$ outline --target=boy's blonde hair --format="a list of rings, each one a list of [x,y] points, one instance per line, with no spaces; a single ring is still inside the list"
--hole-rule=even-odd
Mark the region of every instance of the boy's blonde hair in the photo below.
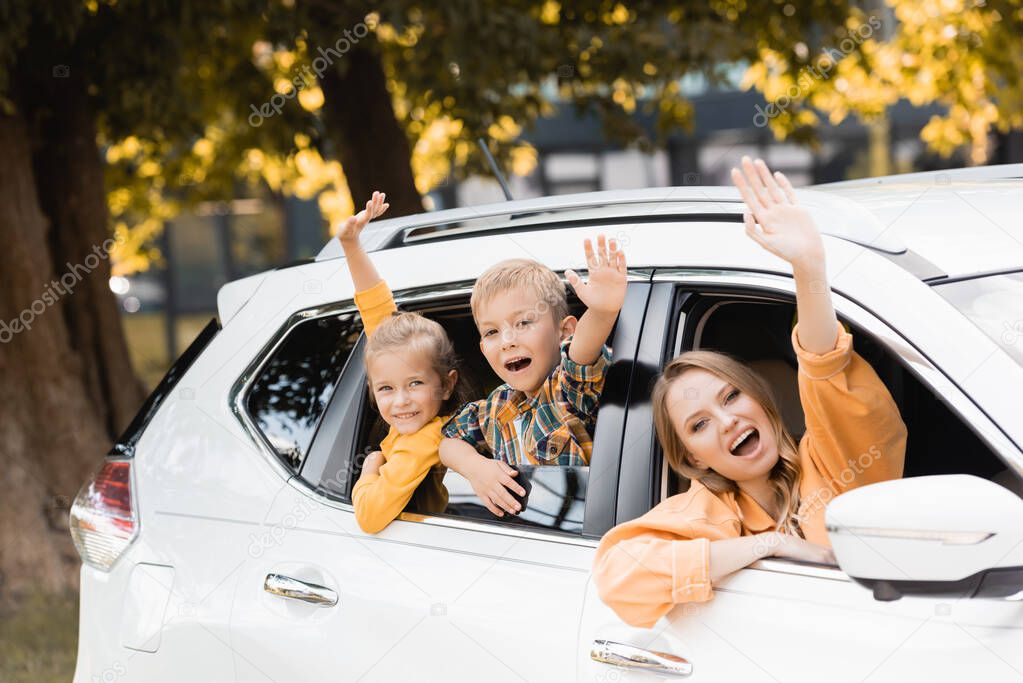
[[[471,295],[470,304],[474,320],[479,323],[480,308],[497,295],[514,288],[526,288],[536,295],[539,301],[538,308],[541,314],[548,312],[552,313],[556,324],[560,324],[563,319],[569,315],[565,285],[555,272],[546,266],[534,260],[518,258],[502,261],[486,270],[475,282]]]
[[[367,340],[364,356],[367,367],[370,360],[384,353],[391,352],[401,352],[426,353],[430,359],[431,365],[440,378],[443,386],[447,386],[450,370],[458,370],[458,359],[453,345],[444,329],[440,324],[417,313],[407,312],[396,312],[378,326]],[[452,414],[466,399],[462,391],[459,372],[448,399],[442,403],[441,415]],[[367,371],[367,382],[370,386],[370,397],[374,404],[371,380]]]

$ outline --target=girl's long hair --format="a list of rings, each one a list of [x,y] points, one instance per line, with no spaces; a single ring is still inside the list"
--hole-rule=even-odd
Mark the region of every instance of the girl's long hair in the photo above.
[[[738,484],[713,470],[696,468],[691,461],[692,455],[684,445],[671,420],[668,395],[671,384],[687,370],[697,368],[711,372],[757,401],[764,409],[778,445],[779,459],[769,474],[769,483],[780,512],[775,522],[778,529],[801,536],[798,525],[800,466],[796,441],[786,429],[770,388],[764,380],[746,364],[726,354],[712,351],[691,351],[679,355],[667,364],[654,386],[652,397],[655,428],[669,466],[683,477],[699,481],[714,493],[738,492]]]

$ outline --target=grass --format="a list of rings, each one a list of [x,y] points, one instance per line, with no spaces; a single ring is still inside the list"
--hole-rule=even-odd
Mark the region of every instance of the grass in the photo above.
[[[16,606],[9,606],[0,611],[0,681],[7,683],[68,683],[73,677],[76,661],[78,629],[78,597],[74,594],[57,595],[37,593],[20,600]]]

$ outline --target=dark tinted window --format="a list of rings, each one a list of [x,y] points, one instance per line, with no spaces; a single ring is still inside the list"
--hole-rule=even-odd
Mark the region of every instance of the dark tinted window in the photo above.
[[[443,480],[448,496],[446,509],[441,512],[446,516],[454,516],[507,524],[540,530],[553,530],[577,534],[582,534],[587,483],[589,476],[589,467],[574,467],[546,466],[528,467],[522,466],[516,480],[526,488],[525,508],[516,516],[494,517],[475,494],[468,481],[455,472],[449,470]],[[414,499],[406,510],[428,514],[439,514],[436,510],[417,510]]]
[[[246,399],[246,407],[254,422],[266,437],[283,462],[294,471],[298,470],[307,453],[317,426],[331,396],[346,362],[362,330],[361,322],[356,314],[343,314],[302,322],[292,329],[260,371]]]

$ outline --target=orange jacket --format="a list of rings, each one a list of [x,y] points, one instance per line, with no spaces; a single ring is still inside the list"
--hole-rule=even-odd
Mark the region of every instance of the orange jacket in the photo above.
[[[801,530],[808,541],[830,546],[825,527],[825,506],[834,496],[859,486],[902,477],[907,432],[894,401],[872,367],[852,350],[852,336],[840,329],[836,348],[820,356],[801,349],[795,328],[791,339],[799,361],[798,385],[807,429],[798,447],[801,466],[799,518]],[[710,542],[774,530],[776,524],[754,499],[742,491],[716,494],[695,480],[687,492],[672,496],[641,517],[615,527],[603,537],[595,555],[593,577],[601,598],[628,624],[650,628],[677,603],[709,601],[714,594],[709,577]]]

